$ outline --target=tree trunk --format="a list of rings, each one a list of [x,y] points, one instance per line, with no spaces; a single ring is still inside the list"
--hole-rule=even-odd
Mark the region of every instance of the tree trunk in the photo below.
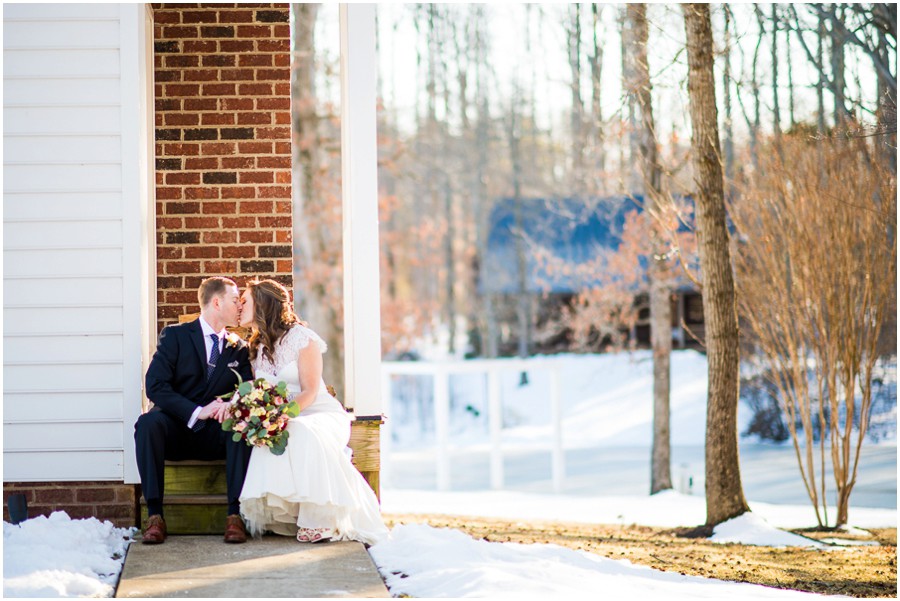
[[[778,46],[778,30],[779,32],[778,8],[777,4],[771,4],[772,39],[771,51],[772,71],[773,124],[774,135],[777,147],[780,153],[782,131],[781,124],[780,108],[778,82],[778,63],[779,59]]]
[[[650,285],[650,325],[654,368],[653,397],[653,432],[651,478],[651,494],[671,488],[669,396],[670,385],[671,324],[670,292],[665,258],[668,249],[662,235],[660,219],[662,201],[661,170],[658,157],[652,102],[652,83],[650,79],[647,52],[649,35],[645,4],[629,4],[625,10],[633,44],[630,49],[634,70],[634,89],[628,90],[636,99],[640,117],[639,145],[641,156],[639,166],[643,181],[645,210],[651,217],[648,222],[652,253],[649,263],[648,274]]]
[[[849,116],[846,109],[845,82],[845,58],[844,54],[845,34],[833,23],[830,30],[830,57],[832,74],[831,83],[831,89],[834,101],[834,119],[837,126],[843,125]],[[843,19],[843,10],[832,6],[832,19]]]
[[[583,125],[583,102],[581,94],[581,7],[578,3],[569,6],[571,17],[568,34],[568,52],[571,80],[571,123],[572,189],[576,195],[580,195],[584,190],[584,180],[583,157],[584,146]]]
[[[601,99],[602,93],[602,73],[603,47],[598,38],[598,28],[600,24],[600,10],[598,4],[591,4],[593,20],[593,53],[590,60],[592,89],[591,106],[592,130],[594,139],[593,144],[595,149],[594,158],[594,166],[598,173],[594,178],[603,177],[606,166],[605,162],[603,116]]]
[[[723,9],[725,21],[724,28],[724,59],[723,82],[725,115],[724,124],[725,179],[729,198],[732,194],[735,180],[734,167],[734,143],[731,82],[732,78],[731,69],[731,25],[732,13],[731,8],[728,4],[724,4]]]
[[[638,160],[639,152],[638,119],[637,115],[638,111],[637,100],[633,91],[637,89],[636,78],[636,67],[634,58],[631,54],[631,50],[634,46],[634,33],[631,28],[631,24],[627,16],[627,8],[622,11],[620,22],[621,34],[622,76],[623,88],[625,92],[627,101],[627,112],[628,160],[633,164]],[[624,192],[628,195],[633,194],[641,185],[639,171],[625,167],[625,161],[621,160],[620,168],[626,171],[629,175]]]
[[[343,330],[342,306],[340,300],[340,256],[332,250],[339,247],[340,221],[328,221],[329,211],[324,210],[325,199],[316,176],[320,169],[320,142],[316,107],[314,35],[318,4],[294,4],[293,57],[291,83],[292,103],[294,107],[292,122],[292,134],[295,152],[292,163],[292,179],[294,278],[294,299],[296,312],[312,326],[328,345],[329,351],[323,357],[323,376],[326,382],[334,386],[339,398],[343,398],[344,377]],[[318,281],[315,274],[324,272],[335,274],[329,281]],[[315,269],[315,265],[330,259],[329,269]]]
[[[736,311],[735,289],[731,265],[723,188],[723,177],[718,155],[719,141],[713,67],[713,45],[709,6],[704,4],[683,4],[688,60],[688,87],[692,128],[692,151],[697,190],[695,205],[697,232],[703,290],[703,307],[706,324],[706,343],[708,355],[708,399],[705,464],[706,480],[707,526],[713,526],[749,511],[741,485],[737,431],[737,410],[739,386],[739,336]]]

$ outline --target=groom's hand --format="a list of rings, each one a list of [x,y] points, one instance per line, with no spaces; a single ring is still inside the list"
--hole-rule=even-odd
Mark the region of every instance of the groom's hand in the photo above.
[[[197,417],[198,419],[203,420],[214,418],[220,422],[224,421],[224,416],[228,405],[220,400],[216,399],[203,407]]]

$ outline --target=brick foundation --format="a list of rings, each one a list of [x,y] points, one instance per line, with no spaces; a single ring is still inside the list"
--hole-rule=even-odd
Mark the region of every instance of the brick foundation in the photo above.
[[[232,276],[240,285],[253,276],[272,278],[292,288],[291,197],[290,56],[289,4],[154,4],[158,328],[177,321],[179,315],[198,311],[196,291],[202,278],[214,275]]]
[[[29,519],[41,515],[49,516],[53,511],[64,511],[73,519],[95,517],[101,520],[108,520],[118,527],[138,526],[140,492],[138,485],[109,482],[76,481],[66,482],[3,483],[3,520],[9,522],[8,510],[6,501],[11,494],[24,494],[27,502]]]

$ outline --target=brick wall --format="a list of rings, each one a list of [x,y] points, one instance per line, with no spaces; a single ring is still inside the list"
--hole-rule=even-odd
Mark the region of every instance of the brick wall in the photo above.
[[[28,508],[28,516],[32,518],[41,515],[49,516],[53,511],[64,511],[73,519],[95,517],[101,520],[108,520],[118,527],[129,527],[138,525],[139,499],[138,486],[111,482],[42,482],[38,483],[3,483],[3,520],[9,522],[7,499],[12,494],[20,493],[25,495]]]
[[[240,285],[252,276],[271,277],[292,288],[290,81],[290,37],[287,4],[154,4],[155,41],[156,169],[158,327],[177,322],[178,315],[197,312],[196,290],[202,278],[214,275],[232,276]]]

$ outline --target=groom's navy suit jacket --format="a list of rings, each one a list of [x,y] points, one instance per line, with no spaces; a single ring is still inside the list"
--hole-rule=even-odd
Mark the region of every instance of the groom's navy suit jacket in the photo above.
[[[248,348],[243,341],[230,346],[226,340],[213,374],[207,379],[207,363],[206,348],[199,320],[165,327],[160,334],[157,348],[146,374],[146,386],[147,396],[157,408],[187,424],[196,408],[207,404],[214,398],[234,391],[239,379],[232,370],[238,372],[244,381],[252,379]],[[198,420],[196,427],[203,424],[203,420]]]

